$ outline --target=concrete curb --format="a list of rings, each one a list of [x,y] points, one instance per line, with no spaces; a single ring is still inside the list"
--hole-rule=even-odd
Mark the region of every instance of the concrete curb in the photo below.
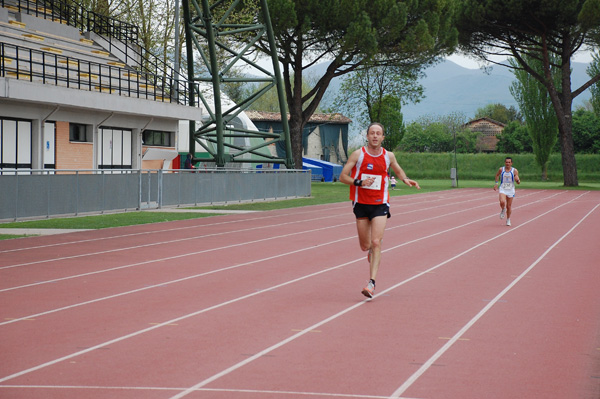
[[[30,235],[34,236],[43,235],[48,235],[68,233],[86,231],[90,229],[54,229],[32,228],[0,228],[0,234],[17,235]]]

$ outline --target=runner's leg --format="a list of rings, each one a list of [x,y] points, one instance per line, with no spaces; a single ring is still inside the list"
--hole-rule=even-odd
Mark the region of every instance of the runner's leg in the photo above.
[[[387,220],[387,215],[383,216],[379,216],[372,219],[370,229],[371,233],[370,234],[371,239],[370,246],[372,250],[371,256],[370,273],[370,279],[375,280],[379,268],[381,256],[381,244],[383,237]]]
[[[499,200],[501,209],[505,209],[507,206],[507,198],[506,194],[502,193],[500,193],[499,196]]]
[[[513,198],[511,197],[506,197],[505,195],[506,201],[506,211],[507,219],[510,219],[512,211],[512,204]]]
[[[356,223],[360,247],[362,251],[368,251],[371,247],[371,221],[367,218],[359,218],[361,219],[356,219]]]

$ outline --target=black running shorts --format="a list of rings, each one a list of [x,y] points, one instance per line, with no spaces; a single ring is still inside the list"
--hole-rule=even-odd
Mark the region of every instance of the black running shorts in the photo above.
[[[357,219],[363,219],[367,218],[371,220],[375,217],[384,216],[391,217],[391,215],[388,204],[384,204],[372,205],[364,204],[353,202],[353,211]]]

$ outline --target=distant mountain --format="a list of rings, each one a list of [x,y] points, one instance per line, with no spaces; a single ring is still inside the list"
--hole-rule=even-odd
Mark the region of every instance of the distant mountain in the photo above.
[[[514,76],[508,68],[494,65],[487,73],[480,69],[473,69],[465,68],[449,60],[446,60],[431,67],[425,71],[426,76],[419,81],[425,89],[425,97],[420,103],[405,105],[402,110],[406,124],[426,115],[443,115],[455,112],[463,113],[468,119],[473,118],[478,109],[490,103],[499,103],[508,107],[517,105],[509,91],[509,87],[514,80]],[[584,63],[573,63],[572,89],[576,88],[589,79],[585,71],[588,65]],[[332,102],[339,90],[343,77],[334,79],[328,90],[322,104],[325,108]],[[587,90],[574,100],[574,107],[583,104],[584,100],[589,100],[590,96],[589,90]],[[319,76],[324,72],[327,64],[323,63],[308,70],[309,73]],[[362,128],[357,126],[351,126],[352,130]]]

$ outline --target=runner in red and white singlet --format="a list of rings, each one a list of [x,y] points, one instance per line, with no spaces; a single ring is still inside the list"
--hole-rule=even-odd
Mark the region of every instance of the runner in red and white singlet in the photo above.
[[[378,123],[372,123],[367,129],[367,145],[353,152],[350,156],[340,175],[340,182],[350,185],[350,195],[356,220],[359,242],[362,251],[368,251],[368,258],[370,269],[370,280],[362,291],[363,295],[372,298],[375,285],[375,280],[380,263],[381,251],[381,244],[387,220],[390,216],[389,208],[388,171],[390,167],[399,179],[410,187],[420,188],[417,182],[408,178],[398,163],[394,154],[385,150],[382,145],[384,138],[384,127]]]

